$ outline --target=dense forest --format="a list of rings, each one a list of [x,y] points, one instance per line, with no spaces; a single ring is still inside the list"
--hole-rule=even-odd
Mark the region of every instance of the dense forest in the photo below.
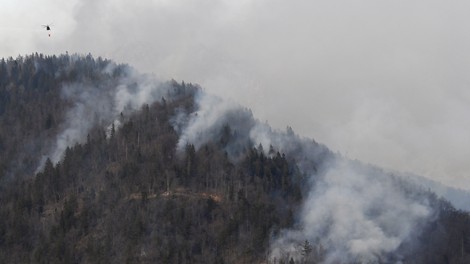
[[[300,213],[314,185],[318,188],[325,166],[341,158],[313,140],[302,140],[289,129],[281,136],[288,139],[289,147],[262,144],[246,136],[246,129],[257,122],[247,109],[229,113],[231,118],[212,128],[210,136],[199,142],[183,141],[181,124],[191,124],[190,117],[200,116],[198,98],[203,91],[200,86],[172,81],[144,85],[160,91],[151,95],[156,99],[135,105],[132,100],[120,106],[123,98],[130,94],[140,95],[138,90],[145,77],[138,75],[128,65],[118,65],[105,59],[79,55],[46,56],[41,54],[33,54],[24,57],[1,59],[0,67],[0,263],[341,263],[362,263],[361,259],[335,260],[328,257],[333,248],[324,242],[304,239],[297,242],[296,252],[272,258],[270,252],[272,241],[286,230],[300,229]],[[374,169],[380,177],[390,178],[407,199],[422,199],[435,212],[419,229],[393,249],[376,256],[374,263],[470,263],[470,214],[454,208],[451,204],[428,191],[407,183],[379,169]],[[90,109],[101,105],[113,108],[110,112],[103,110],[83,112],[83,108]],[[88,118],[88,123],[71,123],[71,118]],[[70,127],[87,129],[80,132],[71,132]],[[79,108],[84,115],[70,115]],[[306,159],[306,149],[315,154]],[[68,145],[62,149],[58,148],[64,141]],[[72,97],[67,87],[74,87]],[[57,153],[61,153],[56,160],[51,153]],[[123,86],[131,92],[122,93]]]

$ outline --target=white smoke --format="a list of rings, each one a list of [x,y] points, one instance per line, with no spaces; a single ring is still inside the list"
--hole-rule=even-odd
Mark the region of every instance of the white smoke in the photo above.
[[[255,147],[261,144],[266,152],[272,146],[292,157],[296,164],[306,175],[310,176],[312,185],[299,216],[299,225],[291,230],[283,230],[272,242],[270,250],[270,259],[279,259],[287,255],[299,260],[302,256],[298,244],[306,240],[325,250],[322,260],[327,263],[355,261],[360,262],[377,262],[394,253],[406,241],[412,237],[433,213],[426,200],[412,197],[393,179],[368,167],[362,166],[336,157],[333,163],[324,162],[323,156],[331,154],[326,148],[312,140],[301,139],[289,128],[284,132],[273,130],[269,126],[254,119],[251,112],[232,101],[227,101],[200,91],[195,94],[196,111],[189,113],[181,108],[171,120],[173,126],[180,136],[177,147],[180,151],[189,143],[198,148],[210,141],[218,138],[223,127],[227,125],[231,128],[232,141],[225,149],[231,153],[239,153],[235,148]],[[120,113],[138,110],[144,104],[149,104],[168,95],[168,87],[149,76],[141,76],[130,70],[127,75],[119,80],[112,89],[105,89],[82,82],[64,85],[62,89],[62,96],[73,105],[66,114],[66,120],[49,155],[53,162],[58,162],[67,147],[85,140],[88,133],[96,124],[104,128],[117,121]]]
[[[191,80],[204,86],[208,91],[232,98],[251,108],[258,118],[269,121],[273,127],[282,128],[288,123],[303,135],[314,137],[331,148],[358,159],[390,168],[416,173],[458,188],[470,189],[469,164],[470,146],[469,129],[470,91],[467,87],[470,82],[470,61],[465,54],[470,54],[469,1],[419,0],[415,1],[339,0],[334,1],[230,0],[158,0],[148,1],[104,0],[98,1],[82,0],[60,1],[53,0],[29,1],[3,0],[0,13],[2,40],[0,44],[0,56],[6,57],[35,52],[46,54],[58,54],[67,50],[72,53],[88,53],[131,64],[141,71],[158,73],[163,79]],[[52,37],[48,37],[41,24],[54,23]]]
[[[260,145],[267,155],[271,146],[295,161],[298,168],[308,176],[312,186],[304,203],[299,218],[298,226],[290,230],[283,230],[273,239],[270,250],[270,260],[283,259],[287,261],[291,258],[300,261],[305,258],[299,245],[306,240],[311,242],[315,248],[324,250],[322,257],[317,254],[317,260],[326,263],[340,263],[349,262],[372,263],[381,261],[390,257],[399,260],[400,256],[395,254],[403,243],[412,239],[414,234],[418,234],[422,226],[434,214],[426,198],[408,192],[409,188],[383,171],[357,162],[350,161],[334,155],[325,147],[312,140],[300,138],[288,127],[286,132],[274,130],[267,124],[256,121],[250,114],[251,124],[243,128],[239,128],[238,123],[233,121],[233,113],[244,113],[243,109],[238,105],[201,92],[196,98],[197,110],[193,113],[180,112],[173,120],[174,126],[181,136],[177,147],[183,149],[188,142],[197,148],[211,140],[217,140],[217,133],[225,123],[233,129],[239,131],[239,136],[236,140],[250,143],[250,148]],[[233,141],[230,145],[237,145]]]
[[[221,128],[223,124],[223,118],[228,111],[229,111],[238,107],[236,105],[229,103],[224,103],[220,97],[212,96],[202,93],[197,93],[195,100],[198,107],[197,111],[191,114],[192,115],[185,127],[182,131],[177,146],[177,150],[182,150],[189,143],[195,144],[195,147],[198,148],[205,143],[212,139],[212,131]],[[174,120],[174,126],[180,126],[180,122],[185,120],[179,114]]]
[[[385,259],[396,251],[402,243],[412,238],[412,235],[419,232],[420,228],[433,213],[426,199],[413,198],[395,181],[390,177],[381,174],[377,171],[345,160],[340,160],[327,170],[325,174],[313,186],[304,204],[300,217],[300,225],[297,229],[285,230],[271,243],[270,259],[281,259],[286,256],[299,260],[303,257],[298,245],[305,240],[313,242],[325,250],[324,255],[320,260],[324,263],[376,263]]]
[[[128,71],[128,77],[122,78],[119,85],[116,87],[116,91],[114,97],[114,112],[119,113],[128,109],[132,111],[139,109],[143,104],[150,104],[160,99],[168,94],[166,86],[151,75],[140,75],[130,68]]]
[[[242,139],[252,127],[253,125],[253,118],[251,113],[248,109],[243,109],[240,105],[232,101],[222,99],[222,98],[199,91],[195,96],[195,100],[197,109],[194,113],[186,113],[182,110],[176,115],[171,120],[173,126],[180,136],[177,146],[178,151],[182,151],[187,144],[193,144],[197,150],[206,143],[217,138],[221,130],[225,125],[229,125],[233,129],[238,132],[237,135],[241,136],[240,141],[246,141],[247,138]],[[227,150],[232,153],[238,152],[229,148]],[[231,145],[234,149],[237,146]],[[231,136],[236,136],[234,132]]]
[[[61,95],[64,100],[70,102],[71,106],[65,115],[65,121],[61,126],[61,131],[56,138],[52,148],[42,159],[36,172],[41,171],[48,157],[54,164],[60,161],[63,157],[66,148],[85,141],[91,129],[96,126],[103,128],[110,128],[113,123],[117,128],[120,124],[120,118],[121,113],[129,113],[138,110],[145,104],[150,104],[164,97],[169,95],[169,84],[158,81],[154,76],[148,75],[140,75],[130,67],[123,67],[119,69],[126,73],[115,82],[97,82],[93,83],[86,80],[82,80],[62,86]],[[103,74],[112,75],[117,66],[113,63],[109,63],[103,70]]]
[[[66,85],[62,86],[62,96],[63,98],[72,102],[73,106],[65,115],[65,122],[63,125],[63,130],[56,138],[55,148],[50,152],[50,158],[53,163],[57,163],[61,158],[67,147],[71,146],[76,143],[83,141],[92,127],[96,124],[102,123],[112,118],[112,112],[109,110],[112,109],[112,102],[110,99],[110,95],[103,90],[96,87],[84,85],[77,83]]]
[[[273,129],[266,123],[262,123],[254,118],[251,111],[232,101],[200,91],[195,95],[196,110],[192,113],[187,113],[185,109],[180,109],[174,117],[170,121],[177,132],[180,136],[177,146],[177,150],[182,151],[187,144],[193,144],[197,150],[207,142],[217,140],[220,136],[220,132],[224,126],[230,126],[232,140],[225,148],[229,155],[233,153],[232,158],[236,158],[235,153],[239,153],[244,146],[249,148],[261,146],[266,155],[273,146],[278,151],[294,156],[298,162],[302,164],[305,159],[311,160],[319,157],[327,149],[312,140],[302,139],[294,133],[289,126],[285,132]]]

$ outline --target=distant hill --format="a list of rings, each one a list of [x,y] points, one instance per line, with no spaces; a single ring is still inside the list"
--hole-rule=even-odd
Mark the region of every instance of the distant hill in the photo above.
[[[417,185],[419,185],[429,189],[437,195],[442,197],[450,202],[455,208],[469,212],[470,212],[470,191],[465,190],[447,186],[419,175],[402,173],[397,173],[409,181]]]
[[[120,65],[105,59],[79,55],[44,56],[40,53],[22,57],[2,59],[0,63],[0,223],[0,263],[470,263],[470,216],[429,190],[418,186],[408,179],[359,162],[342,158],[314,140],[300,137],[289,127],[284,131],[277,131],[253,117],[251,111],[232,102],[206,94],[198,85],[173,81],[159,81],[152,76],[139,74],[128,65]]]

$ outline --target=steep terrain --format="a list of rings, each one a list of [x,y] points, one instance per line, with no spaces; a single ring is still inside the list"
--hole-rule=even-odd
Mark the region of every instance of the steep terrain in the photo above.
[[[331,263],[465,263],[470,261],[470,216],[434,194],[397,176],[379,169],[339,157],[313,140],[301,138],[289,128],[285,131],[276,131],[256,120],[248,109],[206,94],[199,86],[172,81],[159,83],[154,77],[138,74],[127,65],[118,65],[104,59],[75,55],[47,56],[36,54],[0,61],[0,231],[0,262],[7,263]]]

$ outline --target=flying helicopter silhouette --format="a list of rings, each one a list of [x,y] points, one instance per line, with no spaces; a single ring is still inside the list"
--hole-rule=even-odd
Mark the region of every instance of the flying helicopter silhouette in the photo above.
[[[48,34],[49,38],[51,35],[50,31],[51,32],[52,23],[50,24],[42,25],[42,28],[43,26],[46,30],[47,32],[48,30]]]

